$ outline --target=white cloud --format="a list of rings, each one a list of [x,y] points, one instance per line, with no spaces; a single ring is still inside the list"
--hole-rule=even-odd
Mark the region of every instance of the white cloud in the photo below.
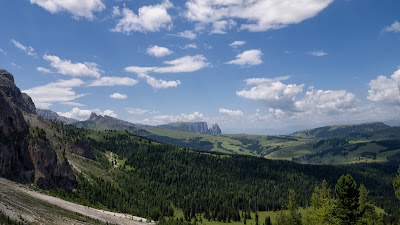
[[[246,41],[235,41],[230,44],[228,45],[234,48],[238,48],[236,47],[239,46],[246,44]]]
[[[74,102],[60,102],[60,104],[69,105],[73,106],[82,107],[86,105],[80,103]]]
[[[126,108],[127,112],[134,115],[142,115],[149,112],[149,110],[137,108]]]
[[[240,0],[190,0],[186,2],[187,9],[186,16],[189,20],[205,24],[213,24],[226,20],[233,19],[231,20],[244,21],[239,28],[243,30],[256,31],[266,31],[272,29],[279,29],[291,24],[296,24],[315,16],[329,5],[334,0],[304,0],[300,1],[296,0],[254,0],[250,1]]]
[[[194,43],[190,43],[192,44],[188,44],[183,47],[183,49],[187,49],[192,48],[192,49],[196,49],[199,47]]]
[[[225,20],[217,21],[213,23],[213,31],[212,29],[211,34],[226,34],[227,32],[227,30],[232,29],[235,25],[236,27],[236,22],[230,19],[229,20]]]
[[[232,110],[221,108],[219,108],[219,113],[224,114],[222,115],[235,116],[243,116],[243,112],[240,110]]]
[[[381,75],[376,78],[378,79],[372,80],[369,82],[370,90],[368,90],[368,97],[367,97],[370,101],[383,103],[387,104],[400,105],[400,69],[396,71],[395,71],[393,75],[389,78],[385,76]]]
[[[102,77],[99,79],[95,80],[87,86],[132,86],[136,84],[137,84],[138,81],[134,79],[127,77]]]
[[[70,80],[58,80],[57,82],[53,82],[45,85],[36,87],[26,90],[22,91],[30,96],[35,104],[39,108],[47,108],[54,103],[68,102],[73,101],[78,98],[85,96],[87,94],[76,94],[72,89],[73,87],[77,87],[81,86],[85,83],[79,79],[74,78]]]
[[[174,60],[168,61],[164,61],[164,64],[167,64],[171,66],[159,67],[139,67],[135,66],[127,67],[126,66],[125,71],[130,72],[134,72],[139,74],[142,73],[154,72],[157,73],[172,73],[191,72],[196,71],[208,66],[209,65],[206,61],[206,58],[202,55],[197,55],[193,56],[185,56]]]
[[[356,99],[354,94],[346,92],[345,90],[330,90],[326,91],[320,90],[310,90],[312,91],[307,91],[305,97],[299,101],[295,102],[295,107],[300,111],[312,111],[314,110],[328,112],[339,111],[344,109],[348,109],[355,108],[356,104]]]
[[[273,79],[265,78],[254,78],[245,80],[247,86],[254,86],[247,90],[236,91],[236,94],[241,97],[254,100],[262,100],[268,107],[277,109],[294,110],[294,103],[295,99],[303,90],[304,84],[299,85],[293,84],[284,85],[281,81],[289,79],[289,76],[279,77]]]
[[[262,60],[260,59],[263,54],[260,50],[254,49],[253,50],[249,50],[245,51],[244,52],[237,55],[235,60],[232,60],[228,62],[226,62],[226,64],[230,64],[245,65],[258,65],[262,63]]]
[[[189,39],[192,40],[196,39],[197,35],[192,31],[186,30],[182,32],[177,33],[179,34],[173,35],[176,36]]]
[[[4,50],[0,48],[0,53],[5,54],[3,55],[7,55],[7,54]]]
[[[123,7],[122,12],[123,18],[121,18],[116,26],[112,31],[117,32],[121,32],[129,34],[133,31],[144,32],[151,31],[149,32],[154,32],[164,28],[169,29],[172,27],[172,19],[166,10],[174,6],[167,0],[161,4],[145,6],[139,8],[137,16],[132,10]]]
[[[30,0],[30,4],[36,4],[40,6],[53,14],[59,12],[66,11],[74,15],[75,18],[84,17],[90,19],[94,18],[93,12],[100,12],[106,8],[106,7],[101,0],[67,0],[69,1],[63,0]]]
[[[21,50],[27,53],[27,55],[32,56],[36,56],[35,49],[34,51],[33,47],[29,46],[25,46],[23,45],[19,42],[13,39],[11,41],[15,46],[16,47]]]
[[[145,79],[147,83],[155,89],[161,89],[165,88],[176,87],[182,83],[178,80],[174,81],[166,81],[161,79],[157,79],[144,73],[139,73],[138,76],[140,78]]]
[[[203,113],[195,112],[190,114],[169,115],[160,115],[140,121],[141,123],[145,124],[156,125],[160,125],[169,123],[174,122],[192,122],[205,120],[204,119]]]
[[[82,110],[76,107],[75,107],[69,112],[64,112],[66,113],[60,112],[56,112],[61,116],[63,116],[69,118],[73,118],[79,120],[85,120],[89,118],[92,112],[93,112],[99,115],[105,116],[105,115],[116,118],[117,116],[117,115],[114,111],[110,110],[106,110],[102,111],[98,109],[86,110]]]
[[[43,72],[46,73],[52,73],[52,71],[46,68],[41,67],[37,67],[37,71]]]
[[[169,55],[173,53],[174,52],[165,47],[161,47],[157,45],[153,46],[149,46],[151,47],[147,48],[147,54],[157,57],[161,57]]]
[[[113,10],[112,15],[113,17],[120,16],[121,15],[121,11],[119,7],[117,6],[113,6]]]
[[[120,99],[126,99],[127,97],[127,95],[126,94],[114,93],[108,97],[111,97],[109,98]]]
[[[400,23],[397,21],[396,20],[393,24],[384,28],[384,31],[389,32],[400,32]]]
[[[65,75],[69,75],[74,77],[81,76],[90,76],[94,77],[99,78],[101,73],[105,72],[99,69],[97,64],[92,62],[76,63],[72,63],[71,60],[62,60],[57,56],[51,55],[47,55],[45,54],[42,58],[50,62],[50,66],[58,70],[56,72]]]
[[[329,53],[327,53],[322,50],[316,50],[312,51],[306,52],[306,54],[314,56],[318,56],[319,57],[327,55]]]

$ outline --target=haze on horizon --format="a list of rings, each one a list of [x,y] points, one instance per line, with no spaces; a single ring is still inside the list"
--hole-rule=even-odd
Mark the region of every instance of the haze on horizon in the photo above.
[[[12,73],[20,89],[31,96],[37,108],[49,109],[67,117],[83,120],[88,118],[91,112],[111,116],[134,123],[157,125],[178,121],[218,123],[224,133],[286,134],[299,130],[325,125],[394,120],[399,119],[400,99],[400,19],[398,11],[400,5],[399,1],[321,0],[256,0],[249,3],[243,0],[128,1],[78,0],[67,1],[45,0],[26,0],[22,1],[4,1],[0,3],[4,19],[0,21],[2,32],[0,36],[0,66]]]

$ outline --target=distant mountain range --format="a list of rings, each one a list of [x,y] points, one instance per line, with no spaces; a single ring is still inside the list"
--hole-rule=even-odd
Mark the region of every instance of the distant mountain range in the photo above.
[[[327,138],[345,136],[353,134],[363,134],[384,129],[389,128],[390,126],[384,123],[380,122],[373,122],[369,123],[365,123],[353,125],[340,125],[328,126],[311,129],[296,132],[292,136],[301,137],[325,138]]]
[[[49,119],[60,121],[66,124],[73,123],[73,122],[77,122],[78,120],[61,116],[57,114],[57,113],[50,110],[42,109],[36,109],[36,113],[44,118]]]
[[[208,128],[208,126],[206,122],[177,122],[173,123],[170,123],[165,125],[161,125],[157,127],[172,130],[181,130],[193,133],[204,134],[209,134],[214,135],[221,134],[221,130],[218,124],[213,124],[211,128]]]

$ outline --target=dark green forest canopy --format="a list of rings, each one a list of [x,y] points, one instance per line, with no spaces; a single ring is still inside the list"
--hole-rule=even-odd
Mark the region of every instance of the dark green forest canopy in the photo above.
[[[88,180],[84,175],[79,176],[79,185],[76,191],[62,191],[60,195],[85,204],[133,214],[156,219],[166,216],[172,216],[175,208],[183,211],[185,218],[192,218],[199,213],[220,221],[239,220],[241,211],[257,211],[278,210],[285,205],[288,198],[288,190],[292,189],[299,193],[295,198],[300,207],[308,204],[315,186],[319,185],[324,178],[332,188],[342,174],[351,174],[357,183],[365,185],[370,192],[371,200],[378,206],[383,208],[388,212],[395,210],[399,202],[395,198],[394,190],[391,184],[396,172],[396,165],[380,164],[349,166],[337,166],[305,165],[287,161],[269,160],[258,157],[239,155],[216,155],[181,149],[173,145],[163,144],[123,131],[94,131],[74,128],[66,126],[69,131],[65,132],[81,138],[88,138],[98,160],[104,168],[110,169],[117,182],[107,181],[100,177],[91,176]],[[104,157],[104,152],[112,152],[122,159],[126,159],[124,166],[111,170],[111,163]]]

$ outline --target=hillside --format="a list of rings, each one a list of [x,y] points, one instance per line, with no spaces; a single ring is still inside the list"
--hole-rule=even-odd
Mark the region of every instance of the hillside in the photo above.
[[[296,132],[292,136],[301,137],[326,138],[338,137],[351,135],[354,134],[364,134],[379,130],[380,130],[391,127],[381,122],[373,122],[371,123],[367,123],[352,125],[343,125],[327,126]]]
[[[115,130],[122,131],[126,130],[130,132],[159,142],[171,144],[184,148],[207,152],[259,156],[271,159],[293,160],[297,162],[315,164],[341,164],[364,163],[387,162],[389,157],[399,152],[395,149],[390,151],[386,151],[384,146],[374,144],[369,142],[384,140],[395,140],[400,138],[397,128],[393,128],[381,123],[372,123],[352,125],[323,127],[305,131],[297,132],[292,136],[266,136],[262,135],[230,134],[216,135],[200,134],[177,129],[181,123],[174,124],[175,129],[166,129],[161,127],[141,126],[145,129],[138,129],[137,125],[113,118],[112,117],[92,115],[91,119],[71,124],[76,126],[98,130]],[[343,143],[338,150],[337,140],[345,139]],[[328,138],[324,136],[333,136]]]

